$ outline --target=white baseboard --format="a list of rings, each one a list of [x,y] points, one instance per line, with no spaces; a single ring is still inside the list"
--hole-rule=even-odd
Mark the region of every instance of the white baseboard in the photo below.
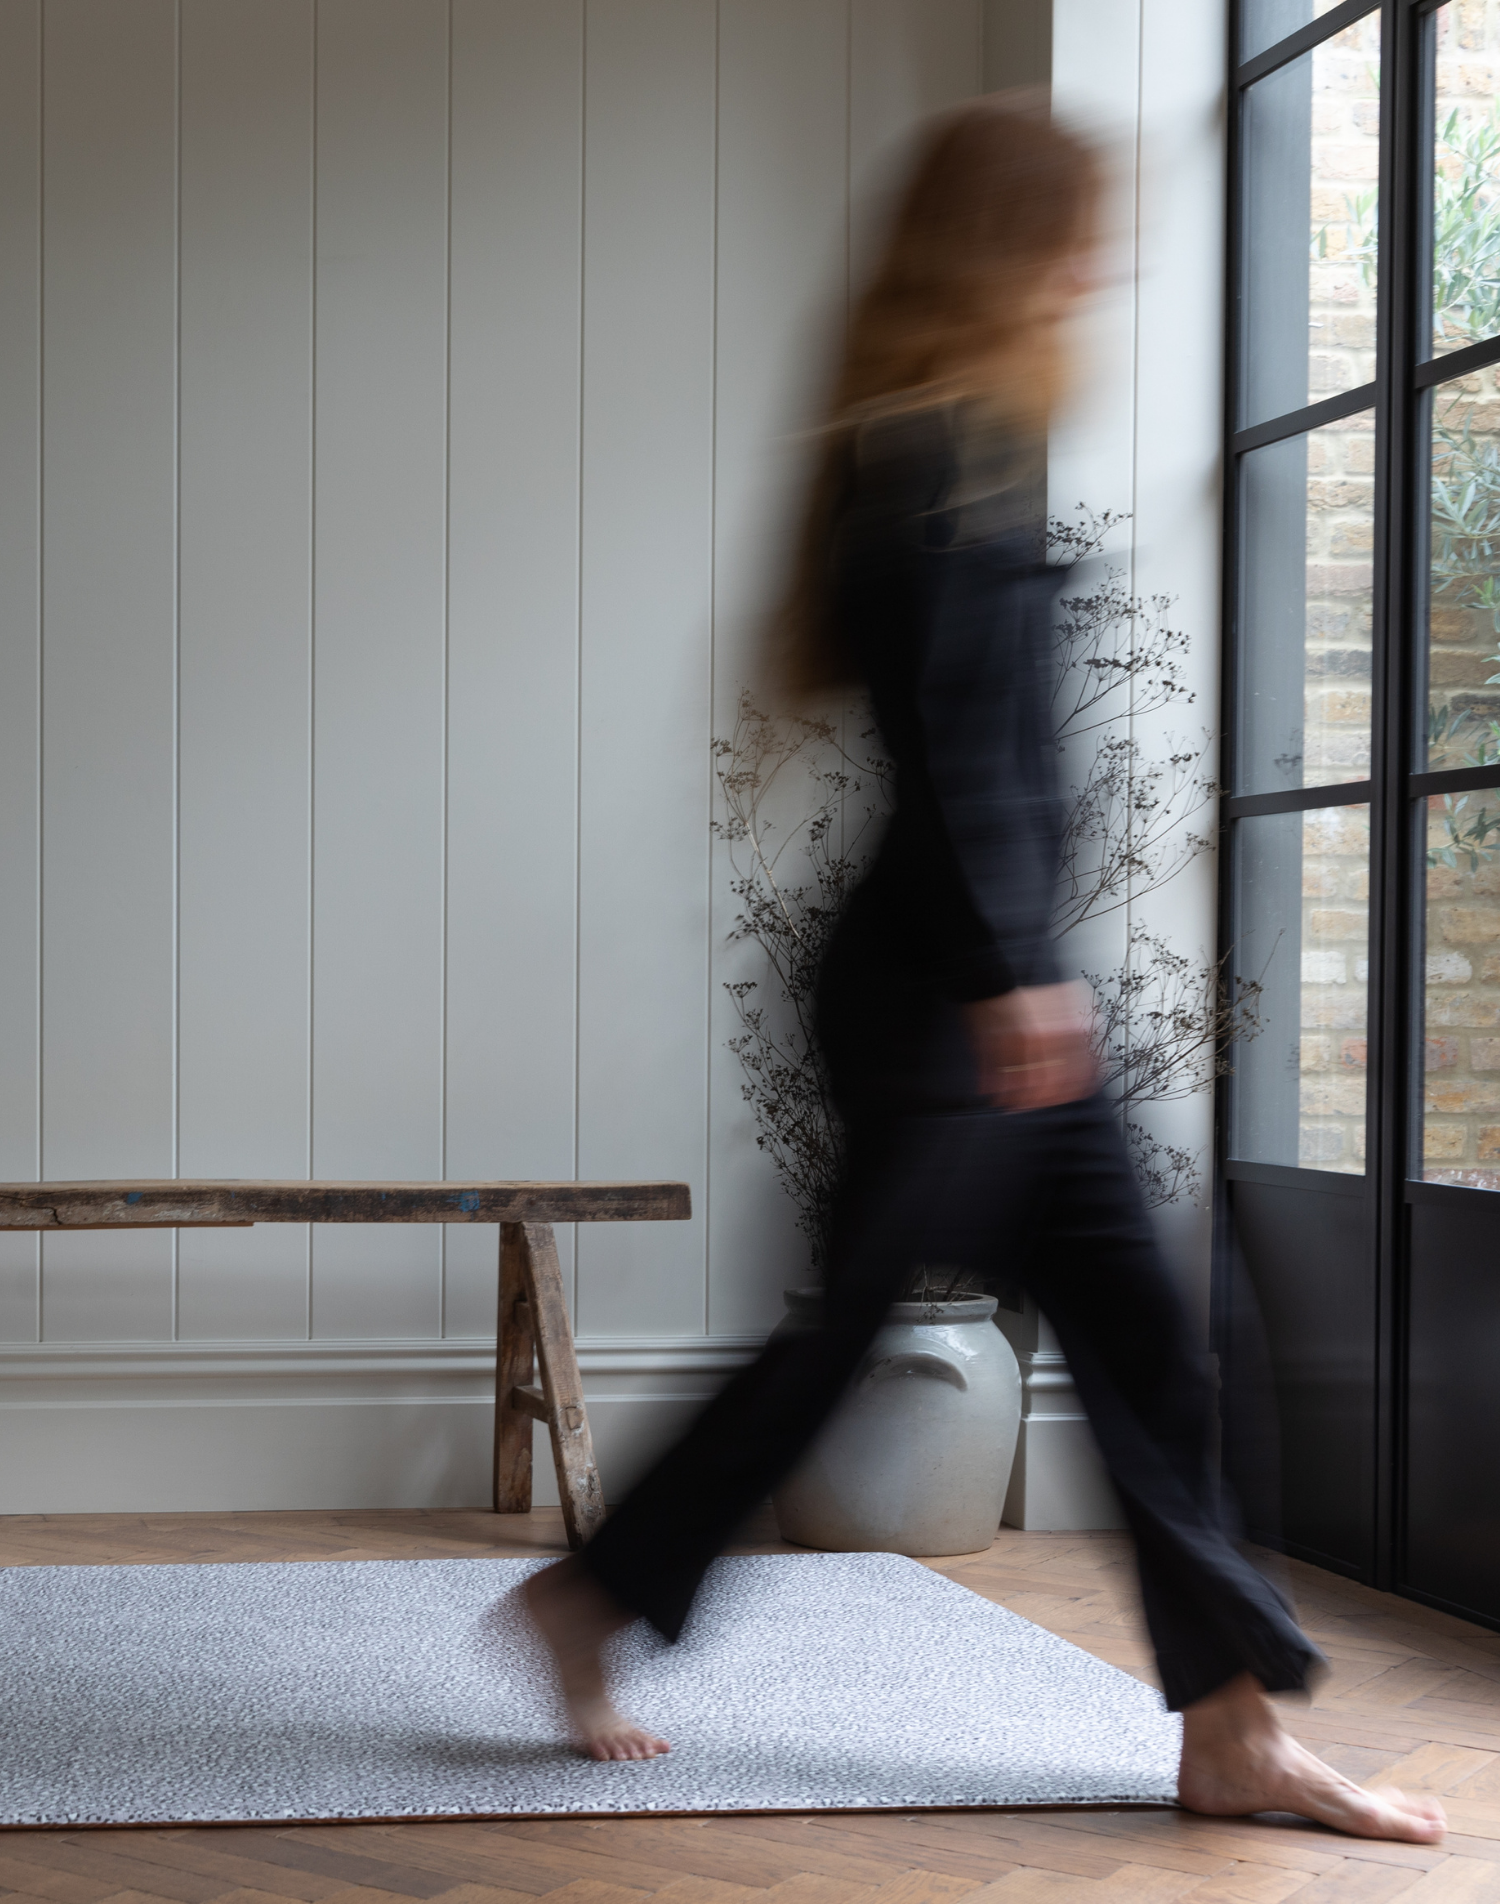
[[[483,1340],[444,1342],[49,1344],[0,1346],[0,1514],[484,1506],[489,1501],[495,1351]],[[606,1499],[619,1500],[650,1459],[758,1349],[757,1337],[580,1341],[578,1351]],[[1123,1519],[1061,1355],[1043,1350],[1022,1352],[1023,1420],[1004,1520],[1023,1529],[1079,1531],[1120,1527]],[[547,1436],[538,1426],[534,1443],[534,1499],[539,1506],[558,1500]]]
[[[1124,1516],[1061,1352],[1043,1348],[1018,1353],[1023,1385],[1023,1411],[1015,1463],[1003,1513],[1004,1523],[1029,1531],[1100,1531],[1124,1527]]]
[[[483,1343],[46,1344],[0,1347],[0,1513],[146,1512],[393,1507],[477,1507],[489,1504],[495,1350]],[[691,1338],[578,1344],[596,1450],[607,1499],[618,1500],[650,1458],[760,1346],[755,1338]],[[547,1434],[537,1427],[534,1448],[534,1500],[544,1506],[558,1501]]]

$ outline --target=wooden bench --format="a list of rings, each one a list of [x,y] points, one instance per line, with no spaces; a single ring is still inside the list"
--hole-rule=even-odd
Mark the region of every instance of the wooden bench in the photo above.
[[[552,1227],[557,1223],[684,1220],[691,1215],[689,1187],[677,1182],[355,1182],[158,1180],[0,1184],[0,1232],[160,1228],[247,1227],[256,1223],[487,1223],[500,1225],[496,1398],[492,1503],[496,1513],[527,1512],[532,1501],[532,1422],[549,1427],[568,1542],[577,1549],[602,1522],[604,1507]]]

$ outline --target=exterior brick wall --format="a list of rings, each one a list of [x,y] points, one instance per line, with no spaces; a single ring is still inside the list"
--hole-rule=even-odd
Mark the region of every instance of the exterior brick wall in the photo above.
[[[1366,808],[1341,807],[1308,813],[1302,827],[1301,1009],[1298,1159],[1305,1166],[1348,1173],[1364,1170],[1368,991],[1369,822]],[[1312,433],[1308,440],[1304,785],[1331,784],[1366,778],[1370,770],[1375,438],[1373,412],[1363,412]],[[1326,44],[1313,55],[1309,396],[1311,401],[1370,382],[1375,374],[1376,286],[1371,247],[1379,157],[1379,20],[1372,14]]]
[[[1473,793],[1429,801],[1426,888],[1426,1027],[1424,1075],[1423,1173],[1427,1179],[1500,1189],[1500,852],[1500,795]],[[1466,522],[1500,521],[1500,377],[1492,368],[1437,388],[1431,400],[1433,499],[1431,532],[1432,582],[1428,622],[1430,765],[1435,768],[1485,764],[1500,756],[1500,615],[1481,598],[1495,574],[1500,541],[1454,533],[1452,505],[1470,497]],[[1464,135],[1495,124],[1500,80],[1500,0],[1454,0],[1437,14],[1437,168],[1457,184],[1466,174],[1465,154],[1453,149]],[[1452,350],[1494,332],[1494,317],[1463,306],[1435,312],[1436,347]],[[1481,200],[1500,197],[1500,156],[1496,153]],[[1442,136],[1454,112],[1462,130],[1451,145]]]
[[[1500,1189],[1500,792],[1430,801],[1426,906],[1425,1176]],[[1490,368],[1433,392],[1434,566],[1428,635],[1433,768],[1500,761],[1500,373]],[[1309,1167],[1348,1172],[1364,1170],[1369,891],[1368,816],[1363,808],[1337,808],[1306,815],[1302,843],[1299,1160]],[[1372,414],[1365,413],[1312,433],[1308,440],[1306,642],[1302,784],[1326,785],[1365,777],[1370,763],[1374,432]],[[1313,67],[1309,400],[1353,388],[1375,376],[1374,239],[1377,219],[1379,23],[1373,14],[1318,50]],[[1438,167],[1454,181],[1464,173],[1464,157],[1442,143],[1441,131],[1456,110],[1461,136],[1490,122],[1497,126],[1492,194],[1500,198],[1500,0],[1453,0],[1436,15]],[[1440,492],[1460,499],[1472,478],[1485,494],[1486,470],[1493,471],[1493,539],[1452,533]],[[1495,331],[1495,323],[1456,309],[1437,313],[1438,349],[1455,349]]]

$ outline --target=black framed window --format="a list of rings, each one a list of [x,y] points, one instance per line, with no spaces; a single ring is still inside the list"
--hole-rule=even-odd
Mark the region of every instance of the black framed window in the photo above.
[[[1377,4],[1319,7],[1306,0],[1245,0],[1239,31],[1247,58],[1237,71],[1234,326],[1231,384],[1231,699],[1228,754],[1233,969],[1241,988],[1260,986],[1261,1034],[1240,1050],[1229,1104],[1228,1155],[1233,1162],[1361,1176],[1369,1171],[1370,911],[1377,640],[1377,460],[1381,278],[1383,9]]]
[[[1425,1392],[1432,1288],[1423,1239],[1458,1213],[1500,1248],[1500,153],[1500,0],[1240,0],[1233,12],[1227,439],[1224,933],[1232,977],[1262,1028],[1238,1047],[1221,1106],[1221,1163],[1226,1180],[1345,1199],[1368,1276],[1369,1436],[1358,1485],[1372,1490],[1367,1547],[1353,1568],[1470,1612],[1478,1590],[1424,1581],[1413,1501],[1436,1403]],[[1496,1548],[1492,1600],[1480,1613],[1500,1619],[1500,1548]],[[1500,1348],[1500,1275],[1493,1344]]]

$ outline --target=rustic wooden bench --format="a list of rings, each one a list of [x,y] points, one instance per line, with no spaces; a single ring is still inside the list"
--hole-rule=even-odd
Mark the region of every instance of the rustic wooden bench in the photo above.
[[[675,1182],[355,1182],[158,1180],[0,1184],[0,1232],[160,1228],[245,1227],[258,1223],[499,1223],[500,1229],[496,1397],[492,1502],[496,1513],[527,1512],[532,1501],[532,1422],[548,1426],[569,1544],[580,1547],[603,1519],[604,1506],[552,1228],[556,1223],[687,1219],[691,1213],[689,1186]]]

